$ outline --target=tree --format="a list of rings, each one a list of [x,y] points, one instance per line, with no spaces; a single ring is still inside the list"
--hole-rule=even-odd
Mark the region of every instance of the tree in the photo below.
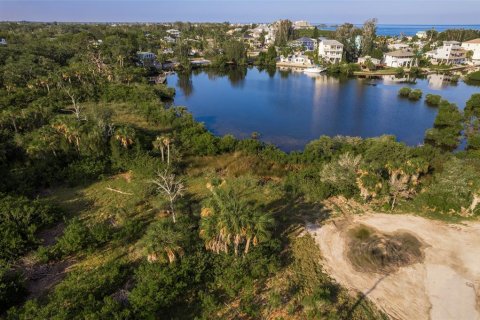
[[[176,176],[168,171],[168,168],[163,171],[157,171],[157,178],[150,181],[157,186],[157,190],[167,197],[170,205],[170,209],[174,224],[176,221],[176,214],[174,208],[174,204],[177,199],[183,196],[185,189],[184,185],[182,180],[176,179]]]
[[[175,225],[168,221],[162,220],[161,221],[153,222],[148,228],[145,235],[142,240],[145,246],[147,257],[149,262],[153,262],[155,261],[172,263],[184,255],[184,248],[186,240],[185,234],[175,228]]]
[[[377,24],[377,19],[373,18],[366,21],[363,26],[362,31],[361,54],[362,55],[371,55],[375,47],[376,34]]]
[[[358,56],[359,48],[357,42],[357,38],[362,32],[354,26],[354,25],[350,23],[346,23],[339,26],[336,30],[334,34],[334,38],[344,45],[344,57],[347,62],[354,62]]]
[[[119,141],[122,146],[127,149],[130,146],[134,143],[135,137],[135,131],[132,127],[122,126],[116,130],[114,136],[117,141]]]
[[[244,197],[239,196],[233,187],[227,185],[218,187],[210,186],[211,195],[201,213],[200,230],[200,237],[205,240],[205,247],[209,250],[213,251],[218,254],[219,252],[229,253],[229,248],[233,247],[234,255],[237,256],[242,245],[243,247],[243,255],[248,254],[251,245],[256,245],[260,242],[269,238],[270,234],[269,230],[273,223],[273,218],[268,214],[258,211],[247,202]]]
[[[439,111],[435,120],[433,128],[426,131],[425,138],[425,142],[446,151],[452,151],[457,147],[460,141],[460,133],[461,135],[463,117],[457,106],[444,100],[440,104]]]
[[[280,20],[275,23],[275,29],[276,27],[275,36],[275,45],[278,46],[282,47],[286,45],[288,41],[292,39],[293,35],[293,31],[292,22],[289,20]]]

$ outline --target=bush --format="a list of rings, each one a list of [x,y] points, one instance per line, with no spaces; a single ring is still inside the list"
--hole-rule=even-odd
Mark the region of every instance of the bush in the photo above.
[[[467,81],[480,81],[480,71],[476,71],[471,73],[466,76]]]
[[[400,97],[407,98],[408,98],[410,94],[412,91],[413,90],[409,87],[404,87],[400,89],[398,93]]]
[[[410,100],[417,101],[421,99],[422,95],[422,91],[420,89],[417,89],[413,90],[409,93],[408,98]]]
[[[19,274],[10,269],[9,267],[0,263],[0,310],[6,310],[12,305],[21,301],[25,295],[25,290],[22,279]]]
[[[0,194],[0,260],[12,260],[24,253],[36,243],[35,233],[42,227],[51,223],[59,217],[55,215],[56,212],[53,207],[38,200],[30,200],[24,197],[16,197]]]
[[[439,106],[440,103],[442,98],[440,95],[428,94],[427,93],[425,101],[428,105],[433,106]]]

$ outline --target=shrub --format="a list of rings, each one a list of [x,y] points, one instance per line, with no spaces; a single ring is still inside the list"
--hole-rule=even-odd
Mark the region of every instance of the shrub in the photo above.
[[[35,233],[40,228],[53,222],[56,218],[54,208],[38,200],[30,200],[24,197],[16,197],[0,194],[0,260],[11,260],[19,256],[25,252],[36,243]]]
[[[409,93],[408,98],[409,100],[413,100],[415,101],[420,100],[420,99],[422,96],[422,91],[420,89],[417,89],[413,90]]]
[[[440,103],[442,98],[441,97],[440,95],[428,94],[427,93],[425,101],[428,105],[433,106],[439,106]]]
[[[469,81],[480,81],[480,71],[475,71],[477,72],[473,72],[467,75],[466,78]]]
[[[400,97],[408,98],[410,94],[412,91],[413,90],[409,87],[404,87],[400,89],[398,93]]]

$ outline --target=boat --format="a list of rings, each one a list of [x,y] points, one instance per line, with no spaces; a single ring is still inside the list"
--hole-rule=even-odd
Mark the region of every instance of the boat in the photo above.
[[[323,72],[327,70],[326,68],[318,67],[310,67],[312,68],[308,68],[304,69],[304,73],[319,73]]]

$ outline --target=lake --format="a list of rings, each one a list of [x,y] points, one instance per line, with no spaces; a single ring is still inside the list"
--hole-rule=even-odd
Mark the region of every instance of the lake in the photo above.
[[[462,110],[472,94],[480,92],[480,87],[468,85],[461,81],[455,85],[443,81],[442,76],[433,75],[426,79],[417,79],[415,84],[398,83],[391,76],[380,79],[340,78],[322,74],[313,76],[300,71],[260,70],[256,68],[239,68],[220,72],[216,70],[197,70],[189,74],[174,74],[167,78],[168,84],[176,88],[175,105],[187,107],[197,121],[203,122],[210,131],[217,135],[232,134],[239,138],[249,137],[252,132],[259,132],[262,140],[274,144],[286,151],[303,149],[306,143],[323,135],[333,136],[337,135],[371,137],[387,134],[395,135],[397,139],[411,145],[422,144],[425,130],[432,127],[438,108],[428,107],[423,100],[414,102],[398,97],[398,90],[403,86],[421,89],[424,97],[427,93],[439,94],[445,99],[456,103]]]

